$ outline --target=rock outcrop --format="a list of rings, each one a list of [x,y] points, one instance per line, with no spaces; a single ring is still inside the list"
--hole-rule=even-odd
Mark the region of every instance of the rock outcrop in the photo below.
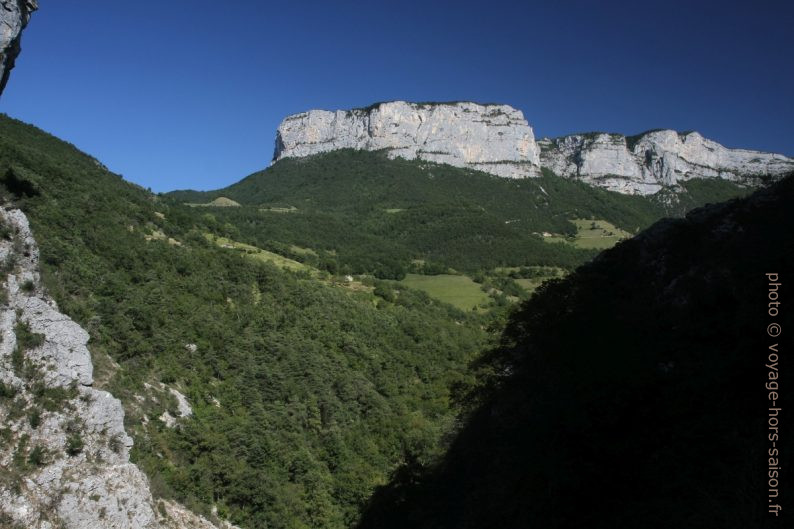
[[[0,208],[0,265],[6,274],[0,302],[0,476],[0,527],[51,528],[183,529],[190,528],[217,528],[214,524],[173,502],[153,499],[145,476],[128,458],[133,441],[124,430],[124,413],[120,402],[107,392],[93,388],[93,367],[87,346],[89,334],[58,309],[42,288],[38,271],[38,250],[24,214],[20,210]],[[179,407],[187,415],[190,406],[180,399]]]
[[[28,23],[31,13],[38,8],[37,0],[0,0],[0,94],[2,94],[8,80],[9,75],[21,50],[21,33]]]
[[[768,179],[774,179],[794,170],[794,160],[782,155],[742,149],[729,149],[694,132],[680,133],[670,130],[656,130],[628,137],[619,134],[597,133],[571,135],[559,138],[539,140],[541,164],[561,176],[579,179],[588,183],[622,193],[647,195],[692,178],[719,178],[750,186],[756,186]]]
[[[300,157],[345,148],[364,150],[386,150],[389,156],[424,160],[480,170],[504,177],[537,176],[539,168],[539,151],[531,128],[520,111],[506,105],[485,105],[467,102],[422,104],[395,101],[376,104],[364,109],[328,111],[314,110],[286,117],[278,127],[274,160],[290,157]]]
[[[486,105],[469,102],[421,104],[396,101],[376,104],[363,109],[329,111],[314,110],[290,116],[283,120],[277,131],[274,161],[290,157],[302,157],[338,149],[386,150],[389,156],[423,160],[479,170],[499,176],[517,178],[538,176],[543,166],[564,177],[579,179],[589,184],[625,194],[652,194],[692,178],[721,178],[752,187],[794,171],[794,159],[781,155],[741,149],[729,149],[694,132],[680,133],[670,130],[659,130],[628,137],[618,134],[599,133],[581,134],[535,141],[533,131],[519,110],[506,105]]]

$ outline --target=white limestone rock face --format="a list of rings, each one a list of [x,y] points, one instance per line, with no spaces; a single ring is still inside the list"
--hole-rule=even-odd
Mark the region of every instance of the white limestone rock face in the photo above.
[[[628,138],[619,134],[598,133],[580,134],[536,141],[532,130],[520,111],[506,105],[483,105],[470,102],[423,104],[397,101],[377,104],[365,109],[328,111],[314,110],[286,117],[278,127],[274,161],[290,157],[302,157],[344,148],[363,150],[386,150],[389,156],[423,160],[484,171],[498,176],[516,178],[538,176],[543,165],[563,177],[579,179],[589,184],[625,194],[649,195],[692,178],[723,178],[743,185],[754,186],[769,178],[774,179],[794,169],[794,160],[781,155],[741,149],[729,149],[694,132],[680,134],[671,130],[652,131]]]
[[[7,82],[10,71],[14,66],[15,61],[21,50],[20,44],[22,31],[28,23],[31,13],[37,9],[37,0],[0,0],[0,95]]]
[[[43,292],[38,271],[38,251],[25,215],[19,210],[0,208],[0,221],[10,229],[11,238],[0,240],[0,261],[8,273],[1,288],[5,295],[0,302],[0,425],[5,432],[0,437],[0,526],[40,529],[103,529],[214,528],[218,526],[171,502],[156,509],[146,476],[128,458],[133,441],[124,430],[124,413],[120,402],[109,393],[91,388],[93,367],[87,346],[89,334],[67,316],[59,312],[57,305]],[[185,398],[178,399],[180,413],[187,416],[191,410]]]
[[[588,183],[622,193],[648,195],[693,178],[721,178],[744,185],[756,186],[768,178],[774,179],[794,170],[794,159],[781,155],[741,149],[730,149],[703,137],[698,132],[680,133],[670,130],[649,131],[630,138],[618,134],[598,133],[572,135],[554,139],[539,139],[541,164],[563,177],[576,178]]]
[[[390,157],[417,159],[475,169],[505,177],[526,177],[539,175],[539,151],[531,128],[520,111],[507,105],[483,105],[470,102],[421,104],[396,101],[374,105],[366,109],[328,111],[314,110],[290,116],[283,120],[278,128],[274,161],[289,157],[302,157],[338,149],[379,150],[385,149]]]

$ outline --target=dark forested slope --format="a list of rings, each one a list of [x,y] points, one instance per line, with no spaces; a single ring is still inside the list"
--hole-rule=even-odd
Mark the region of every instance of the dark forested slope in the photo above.
[[[788,392],[780,392],[775,406],[782,408],[781,431],[768,430],[768,408],[769,346],[779,342],[778,368],[782,386],[792,365],[788,358],[791,340],[783,337],[794,319],[785,302],[789,275],[794,268],[794,176],[749,197],[693,211],[684,220],[665,220],[607,252],[565,279],[547,285],[512,316],[501,345],[482,360],[482,371],[490,389],[476,397],[468,423],[453,442],[442,464],[430,469],[417,464],[403,467],[375,497],[360,527],[372,528],[629,528],[714,527],[738,529],[785,526],[785,506],[780,519],[766,512],[769,504],[791,505],[792,432]],[[782,289],[783,308],[776,319],[767,314],[769,288]],[[779,484],[781,498],[768,498],[768,466],[782,467]],[[767,325],[776,320],[784,330],[780,338],[767,336]],[[772,271],[783,286],[769,286]]]

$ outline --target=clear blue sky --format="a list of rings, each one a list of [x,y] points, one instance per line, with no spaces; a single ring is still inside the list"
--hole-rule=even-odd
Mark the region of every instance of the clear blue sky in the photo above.
[[[794,154],[794,5],[791,1],[721,2],[704,1],[610,2],[578,1],[393,2],[209,0],[42,0],[23,38],[23,52],[0,103],[0,110],[72,142],[133,182],[161,191],[179,188],[210,189],[225,186],[270,163],[276,126],[285,115],[313,108],[351,108],[385,100],[469,100],[507,103],[521,109],[539,137],[593,130],[635,133],[651,128],[694,129],[726,145]]]

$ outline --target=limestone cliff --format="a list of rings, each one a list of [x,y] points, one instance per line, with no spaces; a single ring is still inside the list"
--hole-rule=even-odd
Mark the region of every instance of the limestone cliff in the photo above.
[[[120,402],[107,392],[93,388],[93,366],[87,346],[89,334],[59,310],[54,301],[43,292],[38,271],[38,250],[24,214],[20,210],[0,208],[0,264],[5,276],[0,303],[0,482],[0,527],[51,528],[183,529],[190,528],[212,529],[216,526],[175,503],[153,499],[145,475],[128,459],[132,440],[124,430],[124,413]]]
[[[278,127],[274,160],[290,157],[300,157],[345,148],[364,150],[386,150],[389,156],[424,160],[480,170],[504,177],[524,177],[538,175],[539,153],[532,130],[520,111],[506,105],[486,105],[467,102],[422,104],[395,101],[377,104],[364,109],[328,111],[314,110],[286,117]]]
[[[554,139],[539,139],[541,164],[561,176],[580,179],[588,183],[626,194],[652,194],[667,186],[675,186],[678,182],[694,178],[721,178],[745,185],[756,186],[769,178],[773,179],[794,170],[794,160],[782,155],[742,149],[729,149],[694,132],[680,133],[670,130],[657,130],[630,137],[617,134],[597,133],[572,135]]]
[[[274,160],[290,157],[301,157],[338,149],[386,150],[389,156],[424,160],[480,170],[499,176],[516,178],[539,176],[541,165],[564,177],[579,179],[590,184],[626,194],[651,194],[691,178],[721,178],[753,187],[794,170],[794,159],[780,155],[741,149],[729,149],[694,132],[680,133],[669,130],[657,130],[630,137],[604,133],[581,134],[535,141],[533,131],[520,111],[506,105],[487,105],[468,102],[423,104],[396,101],[376,104],[364,109],[328,111],[314,110],[286,117],[278,127]]]
[[[26,26],[32,12],[38,8],[37,0],[0,0],[0,95],[3,92],[11,70],[14,66],[15,60],[21,50],[20,44],[22,31]]]

